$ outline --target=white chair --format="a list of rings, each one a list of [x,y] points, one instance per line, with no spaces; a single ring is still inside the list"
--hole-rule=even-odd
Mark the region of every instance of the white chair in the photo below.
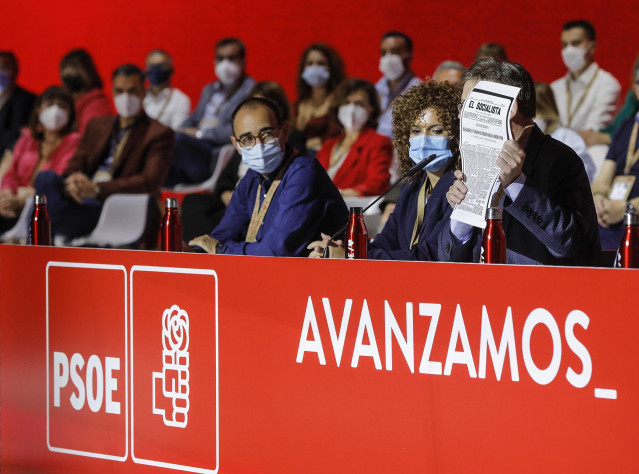
[[[231,143],[223,146],[220,150],[214,170],[211,176],[204,182],[196,184],[176,184],[172,190],[182,193],[193,193],[203,191],[213,192],[216,186],[220,175],[232,157],[235,151],[235,148]]]
[[[33,203],[34,197],[30,196],[25,199],[25,204],[15,225],[0,236],[0,241],[7,241],[9,240],[17,242],[27,239],[29,230],[29,222],[33,209]]]
[[[381,215],[380,209],[378,205],[374,205],[364,213],[364,219],[368,232],[369,238],[373,238],[378,232]],[[360,207],[365,208],[379,196],[367,196],[365,197],[348,197],[344,198],[347,208],[356,207]]]
[[[113,194],[105,200],[98,223],[93,231],[87,236],[77,238],[72,240],[70,246],[76,246],[121,247],[130,245],[139,241],[142,237],[146,227],[148,208],[150,200],[150,194]]]

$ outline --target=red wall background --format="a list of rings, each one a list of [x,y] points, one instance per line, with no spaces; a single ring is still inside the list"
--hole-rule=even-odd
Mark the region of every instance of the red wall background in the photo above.
[[[478,46],[487,40],[504,44],[511,59],[523,63],[537,80],[550,81],[565,73],[560,56],[559,36],[562,24],[569,19],[584,18],[594,22],[598,35],[597,60],[603,68],[613,73],[621,83],[624,94],[628,90],[632,66],[639,51],[636,35],[636,0],[565,0],[509,1],[474,2],[461,0],[431,1],[312,0],[267,2],[256,0],[227,1],[195,0],[59,0],[3,0],[0,18],[0,49],[12,49],[19,57],[21,68],[19,82],[37,92],[59,81],[58,64],[61,57],[71,48],[84,47],[93,55],[108,91],[110,73],[119,63],[130,62],[142,65],[147,52],[154,48],[164,48],[174,56],[176,73],[172,82],[197,101],[202,86],[213,79],[213,45],[221,37],[234,35],[243,39],[247,47],[247,71],[257,80],[273,79],[284,86],[292,101],[295,97],[295,78],[300,54],[307,45],[320,40],[332,44],[341,54],[347,66],[347,75],[378,80],[379,38],[386,30],[399,29],[412,36],[415,44],[413,68],[419,77],[431,75],[438,63],[446,59],[456,59],[468,66]]]

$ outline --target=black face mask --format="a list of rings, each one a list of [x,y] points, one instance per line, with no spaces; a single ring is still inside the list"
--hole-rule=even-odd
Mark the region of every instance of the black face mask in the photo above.
[[[79,92],[86,86],[82,77],[78,75],[62,75],[62,81],[65,87],[72,93]]]

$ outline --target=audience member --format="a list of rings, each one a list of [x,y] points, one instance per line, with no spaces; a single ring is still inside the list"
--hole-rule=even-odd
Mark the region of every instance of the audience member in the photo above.
[[[191,101],[188,96],[178,89],[171,86],[171,78],[174,72],[172,57],[164,50],[157,49],[151,51],[146,58],[146,75],[149,85],[143,103],[146,115],[175,130],[180,128],[189,115],[191,107]]]
[[[620,84],[611,74],[600,68],[594,59],[597,44],[595,30],[591,23],[583,20],[565,22],[561,33],[562,57],[564,64],[568,70],[565,76],[552,82],[551,87],[556,98],[560,119],[562,124],[579,132],[586,130],[599,130],[611,121],[618,107]]]
[[[36,99],[28,130],[24,131],[15,146],[10,167],[2,179],[0,195],[0,233],[6,231],[14,225],[24,205],[26,198],[34,194],[33,182],[36,174],[42,170],[50,170],[61,175],[77,148],[80,137],[78,133],[72,131],[75,127],[75,114],[72,97],[61,87],[50,87]]]
[[[166,186],[173,186],[179,183],[198,183],[206,180],[214,168],[221,147],[230,142],[228,138],[232,135],[231,115],[236,106],[246,97],[255,83],[245,72],[245,46],[238,38],[225,38],[216,43],[214,64],[217,80],[206,85],[201,94],[199,102],[195,110],[183,124],[181,129],[176,135],[174,156]]]
[[[209,232],[217,226],[221,220],[229,203],[238,182],[246,173],[249,167],[241,161],[241,156],[237,150],[222,171],[218,180],[214,185],[214,193],[197,193],[186,195],[182,203],[181,214],[183,229],[183,239],[187,241]],[[262,97],[273,101],[278,107],[281,114],[282,122],[291,125],[290,104],[285,92],[279,84],[271,81],[263,81],[255,84],[249,95],[251,97]],[[306,152],[305,147],[306,138],[304,134],[296,130],[291,130],[287,142],[304,157]]]
[[[446,81],[452,84],[457,84],[461,79],[462,74],[466,71],[466,68],[460,63],[456,61],[448,60],[440,63],[433,74],[432,79],[439,82]]]
[[[450,83],[431,81],[416,85],[395,99],[393,110],[394,145],[400,159],[400,170],[403,174],[416,164],[435,153],[436,159],[415,175],[404,185],[396,206],[383,229],[368,247],[368,259],[407,260],[438,260],[437,244],[440,231],[447,221],[445,217],[452,211],[446,199],[446,193],[454,178],[452,171],[458,167],[458,145],[459,123],[457,116],[459,94]],[[311,257],[321,257],[329,236],[323,235],[324,240],[310,243]],[[338,242],[331,247],[331,257],[344,257],[344,247]]]
[[[19,71],[18,61],[15,55],[9,51],[0,51],[0,158],[7,149],[11,150],[20,136],[20,129],[27,124],[31,113],[36,96],[32,93],[19,86],[16,82]]]
[[[420,82],[413,72],[410,67],[413,56],[413,42],[409,36],[399,31],[389,31],[382,36],[380,49],[381,53],[379,69],[384,76],[375,84],[380,100],[381,113],[377,130],[381,134],[392,138],[392,103],[395,98],[406,90]]]
[[[345,81],[335,91],[330,110],[332,115],[343,126],[343,132],[336,137],[327,140],[317,154],[317,158],[344,197],[379,195],[388,189],[390,178],[389,170],[393,157],[393,150],[391,142],[387,137],[379,134],[375,131],[380,113],[380,109],[375,86],[367,81],[352,78]]]
[[[639,130],[639,112],[623,121],[614,135],[600,173],[592,186],[593,195],[599,224],[599,231],[603,250],[618,249],[623,229],[623,217],[627,203],[631,203],[634,207],[639,209],[639,185],[636,179],[639,175],[639,142],[637,138]],[[636,99],[639,100],[639,66],[634,74],[636,79],[633,91]]]
[[[295,128],[303,132],[307,137],[306,149],[312,153],[320,149],[324,141],[339,134],[340,130],[338,125],[331,118],[329,111],[333,92],[345,77],[344,65],[338,53],[331,47],[323,43],[315,43],[308,47],[302,55],[298,70],[297,87],[298,97],[293,108],[293,118]]]
[[[66,54],[62,59],[59,67],[62,84],[73,97],[75,106],[78,131],[82,133],[91,119],[95,117],[108,116],[112,114],[111,104],[103,90],[103,84],[92,58],[85,49],[75,49]]]
[[[488,42],[481,45],[476,52],[475,57],[475,61],[485,58],[491,58],[497,61],[501,62],[508,61],[508,58],[505,47],[500,44],[491,42]]]
[[[232,195],[227,211],[219,224],[210,234],[198,237],[188,243],[192,246],[197,246],[209,253],[221,253],[270,256],[307,256],[306,245],[321,231],[328,233],[336,232],[348,219],[348,211],[339,192],[315,158],[299,156],[287,143],[289,126],[282,121],[279,110],[273,101],[262,98],[249,98],[239,105],[232,115],[233,133],[232,141],[249,169]]]
[[[592,183],[595,177],[596,167],[586,148],[586,144],[579,134],[571,129],[561,126],[559,119],[557,107],[552,89],[547,83],[535,82],[536,98],[536,111],[535,122],[542,132],[550,135],[557,140],[571,147],[583,161],[589,180]]]
[[[136,65],[126,64],[117,68],[112,75],[114,103],[118,116],[96,117],[88,123],[77,150],[61,177],[53,171],[42,171],[36,176],[35,185],[37,194],[46,194],[53,233],[67,239],[90,233],[97,224],[104,200],[113,193],[158,193],[168,171],[173,149],[173,131],[150,118],[143,112],[142,101],[145,95],[144,74]]]
[[[484,80],[511,85],[521,88],[511,112],[510,123],[514,139],[506,141],[496,160],[499,169],[499,189],[504,191],[502,196],[503,222],[507,244],[507,262],[517,264],[592,265],[599,262],[600,247],[595,210],[586,173],[582,162],[573,150],[540,131],[534,124],[536,101],[534,83],[529,73],[520,64],[484,59],[474,63],[462,78],[463,85],[462,102],[479,81]],[[441,232],[438,250],[440,261],[478,261],[481,247],[481,229],[451,219]],[[467,191],[462,172],[455,171],[456,179],[447,194],[448,203],[453,207],[463,201]]]

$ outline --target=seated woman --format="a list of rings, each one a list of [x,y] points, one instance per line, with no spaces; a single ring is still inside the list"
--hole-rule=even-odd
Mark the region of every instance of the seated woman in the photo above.
[[[198,236],[207,234],[218,225],[224,215],[238,181],[244,176],[248,168],[241,160],[240,154],[235,151],[233,156],[222,171],[216,184],[214,193],[192,194],[185,196],[182,204],[181,215],[183,226],[183,239],[187,242]],[[276,103],[281,111],[283,121],[290,123],[290,105],[286,93],[280,85],[271,81],[262,81],[254,85],[248,96],[266,98]],[[305,154],[305,146],[306,138],[300,131],[292,130],[289,135],[289,143],[303,155]]]
[[[92,59],[88,52],[83,49],[77,49],[69,52],[62,59],[59,67],[62,83],[73,98],[75,107],[79,134],[83,132],[89,120],[94,117],[112,115],[111,103],[103,90],[103,84]]]
[[[294,104],[292,112],[294,128],[304,133],[307,137],[306,147],[308,151],[314,154],[326,139],[338,135],[340,131],[338,126],[331,118],[329,111],[333,92],[345,77],[343,62],[337,52],[328,45],[321,43],[315,43],[305,50],[300,61],[297,82],[298,97]]]
[[[50,169],[58,173],[63,172],[68,162],[76,150],[80,138],[79,134],[71,131],[75,128],[75,114],[72,97],[61,87],[50,87],[36,99],[28,130],[20,137],[14,149],[11,164],[0,185],[0,233],[10,229],[15,223],[24,205],[26,197],[34,194],[33,181],[38,171]]]
[[[353,78],[345,81],[335,90],[330,112],[343,128],[343,132],[335,138],[326,140],[317,154],[318,159],[344,197],[379,195],[388,189],[390,178],[389,170],[393,156],[392,145],[390,139],[376,132],[377,122],[381,111],[375,86],[370,82]]]
[[[400,173],[404,173],[416,164],[433,154],[437,157],[421,171],[411,177],[403,187],[397,204],[382,231],[368,246],[368,259],[437,261],[438,247],[438,236],[452,210],[446,199],[446,193],[454,180],[453,170],[458,167],[459,151],[458,139],[459,133],[458,106],[460,93],[448,82],[436,82],[431,80],[417,85],[396,98],[393,107],[393,122],[394,144],[400,164]],[[323,240],[311,243],[308,248],[313,250],[310,257],[320,257],[330,237],[323,234]],[[330,247],[330,257],[344,258],[344,249],[339,240]]]
[[[618,249],[624,227],[622,222],[627,203],[631,203],[634,207],[639,209],[639,183],[637,179],[639,174],[639,112],[623,121],[613,136],[607,155],[600,172],[592,186],[593,196],[598,219],[602,250],[614,250]],[[639,62],[635,68],[635,80],[633,88],[635,98],[639,100]]]
[[[574,130],[561,126],[554,94],[550,86],[546,83],[536,82],[535,86],[537,101],[536,115],[534,120],[542,132],[550,135],[557,140],[571,147],[583,161],[589,180],[592,183],[595,177],[596,166],[588,152],[585,143],[579,134]]]

